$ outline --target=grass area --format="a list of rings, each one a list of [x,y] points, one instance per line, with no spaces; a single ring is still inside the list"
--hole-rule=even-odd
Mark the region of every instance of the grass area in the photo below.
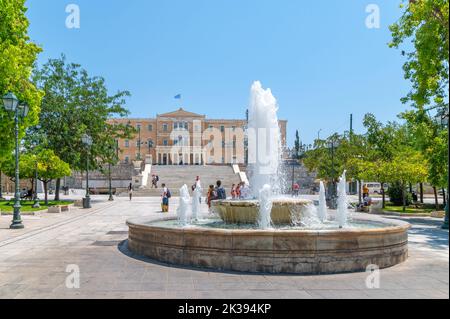
[[[21,201],[21,211],[26,212],[31,212],[44,210],[49,209],[47,208],[51,206],[64,205],[68,205],[73,203],[69,201],[49,201],[48,206],[47,204],[46,206],[44,201],[40,201],[40,208],[36,208],[38,209],[31,207],[34,205],[34,201]],[[10,201],[0,201],[0,211],[7,212],[11,212],[13,211],[14,201],[12,200]]]
[[[387,205],[384,211],[389,212],[399,213],[410,214],[424,214],[428,213],[428,214],[436,210],[435,209],[435,208],[428,205],[424,205],[424,206],[418,208],[414,206],[408,206],[404,212],[402,206],[397,206]]]

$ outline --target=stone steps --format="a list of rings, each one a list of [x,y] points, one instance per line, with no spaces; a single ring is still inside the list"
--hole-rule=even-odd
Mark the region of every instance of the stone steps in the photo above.
[[[223,185],[227,191],[227,194],[230,194],[231,186],[240,182],[240,177],[236,173],[235,175],[231,166],[163,166],[153,165],[151,175],[155,174],[159,176],[158,189],[147,188],[134,191],[133,195],[139,197],[160,196],[162,191],[161,186],[164,182],[170,190],[173,196],[179,195],[179,190],[185,183],[188,187],[190,189],[195,182],[196,176],[199,176],[201,181],[205,196],[209,185],[216,185],[216,180],[221,180]],[[121,196],[128,196],[127,193],[122,193]],[[151,186],[151,181],[149,181],[149,185]]]

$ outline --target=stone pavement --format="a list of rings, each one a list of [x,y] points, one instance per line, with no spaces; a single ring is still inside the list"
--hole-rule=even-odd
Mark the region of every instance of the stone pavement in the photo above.
[[[127,199],[119,198],[113,203],[107,202],[105,197],[93,197],[95,208],[88,210],[74,209],[69,213],[24,217],[25,230],[9,231],[10,216],[0,216],[0,298],[224,298],[242,299],[253,298],[449,298],[449,258],[448,231],[440,230],[441,220],[428,218],[400,218],[413,224],[410,234],[410,258],[405,263],[380,271],[380,289],[367,289],[366,284],[367,273],[361,273],[315,276],[226,273],[170,266],[132,255],[126,248],[127,228],[125,222],[129,217],[146,216],[150,219],[161,217],[158,198],[137,198],[130,203]],[[68,265],[78,265],[80,272],[80,289],[70,289],[66,287],[66,278],[71,274],[66,272]],[[173,197],[171,211],[175,212],[178,200]]]

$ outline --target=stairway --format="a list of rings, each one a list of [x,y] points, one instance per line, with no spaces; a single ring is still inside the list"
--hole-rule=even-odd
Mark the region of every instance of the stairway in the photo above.
[[[189,187],[189,191],[194,183],[197,176],[199,176],[202,184],[203,192],[203,196],[205,196],[209,185],[216,185],[216,180],[221,180],[222,184],[225,188],[229,197],[232,184],[236,184],[240,182],[240,178],[239,175],[235,174],[231,166],[165,166],[153,165],[149,180],[148,186],[144,189],[136,190],[133,195],[138,197],[161,196],[161,186],[164,182],[170,190],[173,196],[179,196],[179,189],[185,184]],[[158,189],[151,189],[151,175],[155,174],[159,176]],[[124,192],[121,196],[128,196]]]

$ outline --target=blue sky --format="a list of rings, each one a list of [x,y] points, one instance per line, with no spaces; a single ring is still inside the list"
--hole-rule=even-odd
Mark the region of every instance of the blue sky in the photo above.
[[[365,113],[372,112],[382,121],[393,120],[405,107],[399,100],[409,89],[409,84],[403,77],[403,58],[398,50],[387,48],[390,37],[388,26],[397,20],[401,13],[399,8],[400,0],[367,1],[355,0],[306,1],[300,0],[137,0],[123,1],[115,0],[27,0],[31,39],[43,47],[44,51],[39,57],[39,64],[64,52],[69,61],[81,63],[91,74],[104,76],[110,91],[129,90],[132,94],[127,105],[134,117],[150,117],[178,108],[180,103],[172,98],[177,94],[183,94],[182,104],[185,109],[206,115],[210,118],[244,118],[251,84],[255,80],[260,80],[264,86],[271,88],[279,103],[279,117],[288,120],[288,141],[292,146],[296,129],[300,130],[302,141],[312,144],[320,128],[323,136],[348,129],[350,112],[354,114],[354,127],[359,133],[363,129],[361,122]],[[68,29],[65,25],[67,4],[77,4],[81,12],[81,29]],[[376,3],[380,9],[381,25],[380,29],[367,29],[366,24],[366,5]]]

